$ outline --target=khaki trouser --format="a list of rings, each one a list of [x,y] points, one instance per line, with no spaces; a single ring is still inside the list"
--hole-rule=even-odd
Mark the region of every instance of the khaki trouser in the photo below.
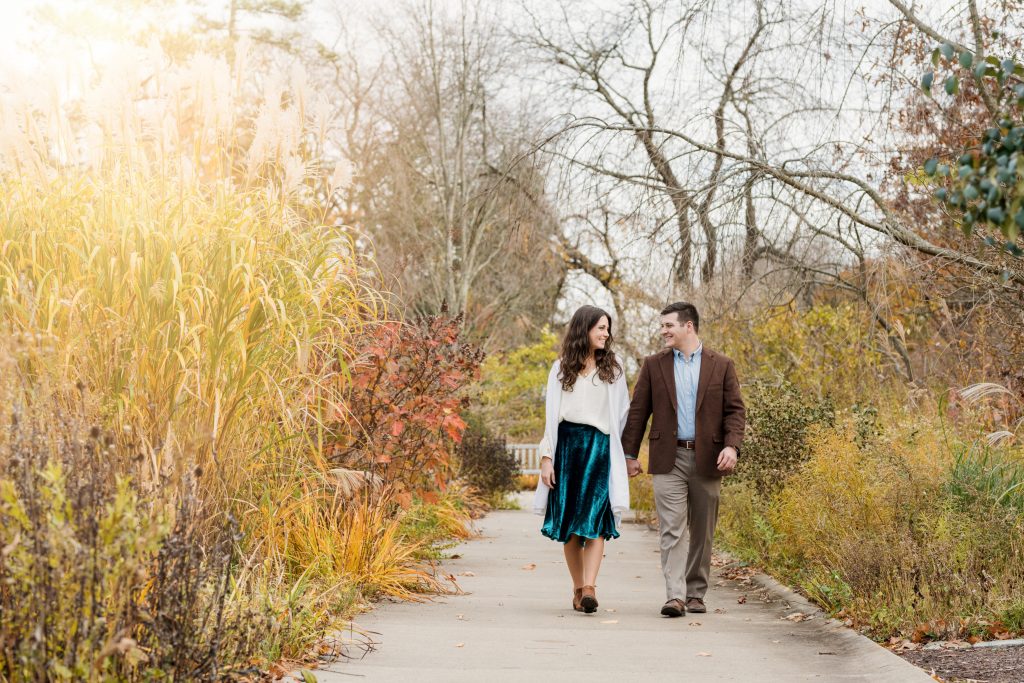
[[[659,526],[662,569],[665,577],[667,599],[704,598],[708,587],[714,530],[717,522],[721,482],[721,478],[701,476],[696,470],[695,451],[678,447],[675,465],[670,473],[652,475]]]

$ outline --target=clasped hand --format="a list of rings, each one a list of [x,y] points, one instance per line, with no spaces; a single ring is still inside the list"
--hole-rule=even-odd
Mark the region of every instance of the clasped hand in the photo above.
[[[637,458],[627,458],[626,460],[628,477],[631,478],[643,473],[642,465]]]

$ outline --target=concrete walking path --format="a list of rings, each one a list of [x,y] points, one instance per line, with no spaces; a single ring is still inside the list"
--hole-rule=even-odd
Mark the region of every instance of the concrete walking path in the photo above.
[[[671,619],[658,615],[664,596],[656,533],[636,524],[624,523],[621,537],[608,543],[597,589],[600,611],[588,616],[571,610],[571,585],[559,545],[539,534],[540,518],[526,510],[493,512],[477,523],[482,535],[452,551],[461,557],[444,562],[445,571],[455,575],[465,595],[443,596],[427,604],[384,603],[357,620],[358,627],[375,633],[376,649],[361,659],[339,662],[315,674],[324,683],[359,680],[378,682],[455,682],[556,681],[598,683],[605,681],[819,681],[926,682],[934,679],[901,658],[822,615],[800,622],[784,619],[796,611],[810,612],[810,607],[798,597],[763,597],[757,589],[720,578],[717,569],[706,601],[710,612]]]

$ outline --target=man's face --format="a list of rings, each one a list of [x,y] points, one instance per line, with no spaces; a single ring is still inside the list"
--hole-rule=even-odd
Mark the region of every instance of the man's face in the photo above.
[[[684,340],[688,339],[694,334],[692,322],[680,323],[678,315],[674,312],[661,316],[661,320],[660,331],[666,347],[674,347],[678,348],[683,344]]]

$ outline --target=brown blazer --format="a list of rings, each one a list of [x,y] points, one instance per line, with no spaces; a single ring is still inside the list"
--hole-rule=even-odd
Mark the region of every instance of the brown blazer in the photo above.
[[[635,386],[621,441],[625,455],[637,455],[649,420],[653,413],[649,438],[649,473],[654,474],[668,473],[674,468],[677,445],[677,396],[675,387],[672,349],[666,349],[645,358]],[[732,446],[739,452],[745,429],[745,409],[733,360],[704,346],[702,352],[696,399],[696,458],[698,470],[704,476],[722,477],[724,473],[717,469],[717,458],[724,446]]]

